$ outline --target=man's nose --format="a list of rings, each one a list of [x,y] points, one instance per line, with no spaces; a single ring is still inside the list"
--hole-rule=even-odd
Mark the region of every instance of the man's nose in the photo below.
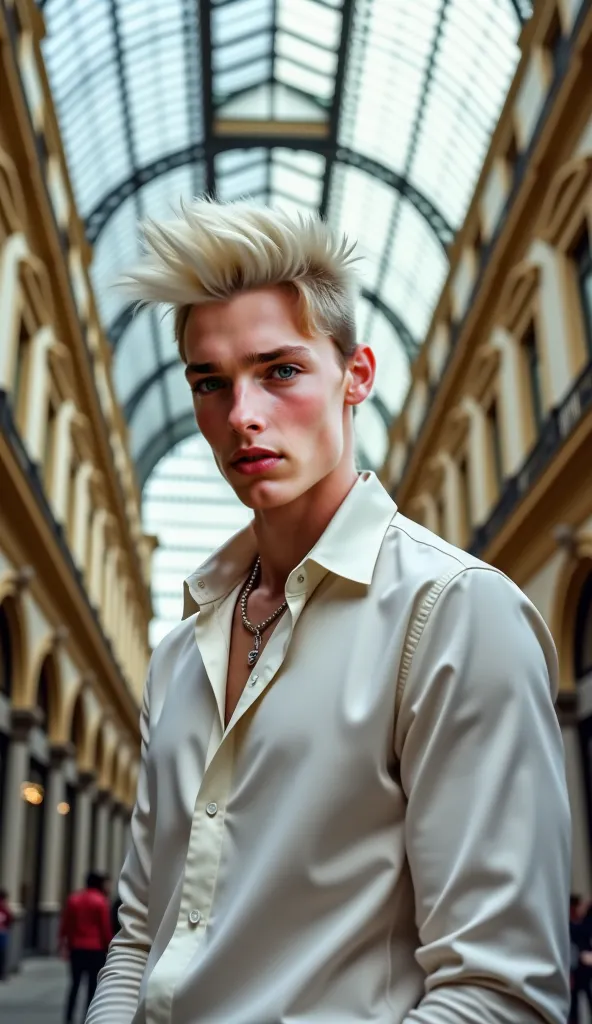
[[[243,384],[236,387],[233,392],[233,398],[228,420],[230,426],[236,433],[253,432],[261,432],[264,427],[261,397],[256,388],[248,384]]]

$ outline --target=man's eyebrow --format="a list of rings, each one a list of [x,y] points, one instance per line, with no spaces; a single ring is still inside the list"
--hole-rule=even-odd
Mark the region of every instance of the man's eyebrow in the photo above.
[[[244,357],[242,361],[242,365],[248,367],[258,365],[263,365],[281,359],[296,359],[305,357],[309,354],[309,350],[305,346],[286,346],[267,352],[251,353]],[[187,364],[185,371],[185,375],[194,374],[205,374],[218,373],[222,372],[222,367],[218,364],[213,362],[203,363],[196,363],[192,362]]]

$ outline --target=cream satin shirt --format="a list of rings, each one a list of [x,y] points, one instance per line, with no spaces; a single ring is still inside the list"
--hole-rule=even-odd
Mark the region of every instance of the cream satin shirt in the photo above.
[[[186,582],[186,618],[153,653],[141,714],[142,760],[132,828],[133,842],[120,879],[122,932],[113,940],[87,1024],[504,1024],[565,1023],[568,1003],[568,903],[570,864],[570,826],[561,736],[552,701],[558,676],[553,642],[539,614],[509,579],[402,516],[375,476],[364,472],[309,555],[292,571],[285,586],[288,606],[251,674],[227,729],[224,725],[226,675],[233,608],[257,550],[250,526],[233,539]]]

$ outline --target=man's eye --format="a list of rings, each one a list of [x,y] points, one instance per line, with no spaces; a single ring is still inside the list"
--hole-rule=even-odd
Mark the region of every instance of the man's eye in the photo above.
[[[219,389],[221,382],[215,378],[205,378],[195,383],[191,389],[194,394],[209,394]]]
[[[273,367],[272,373],[277,373],[280,380],[290,380],[295,375],[299,374],[301,371],[296,367],[286,364]]]

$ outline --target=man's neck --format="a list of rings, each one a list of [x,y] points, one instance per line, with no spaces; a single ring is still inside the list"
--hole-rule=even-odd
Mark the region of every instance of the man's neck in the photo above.
[[[352,466],[345,472],[330,474],[295,501],[275,509],[256,512],[254,524],[261,564],[260,590],[270,598],[277,596],[280,601],[283,597],[286,579],[294,567],[298,565],[319,539],[356,482],[358,475]]]

